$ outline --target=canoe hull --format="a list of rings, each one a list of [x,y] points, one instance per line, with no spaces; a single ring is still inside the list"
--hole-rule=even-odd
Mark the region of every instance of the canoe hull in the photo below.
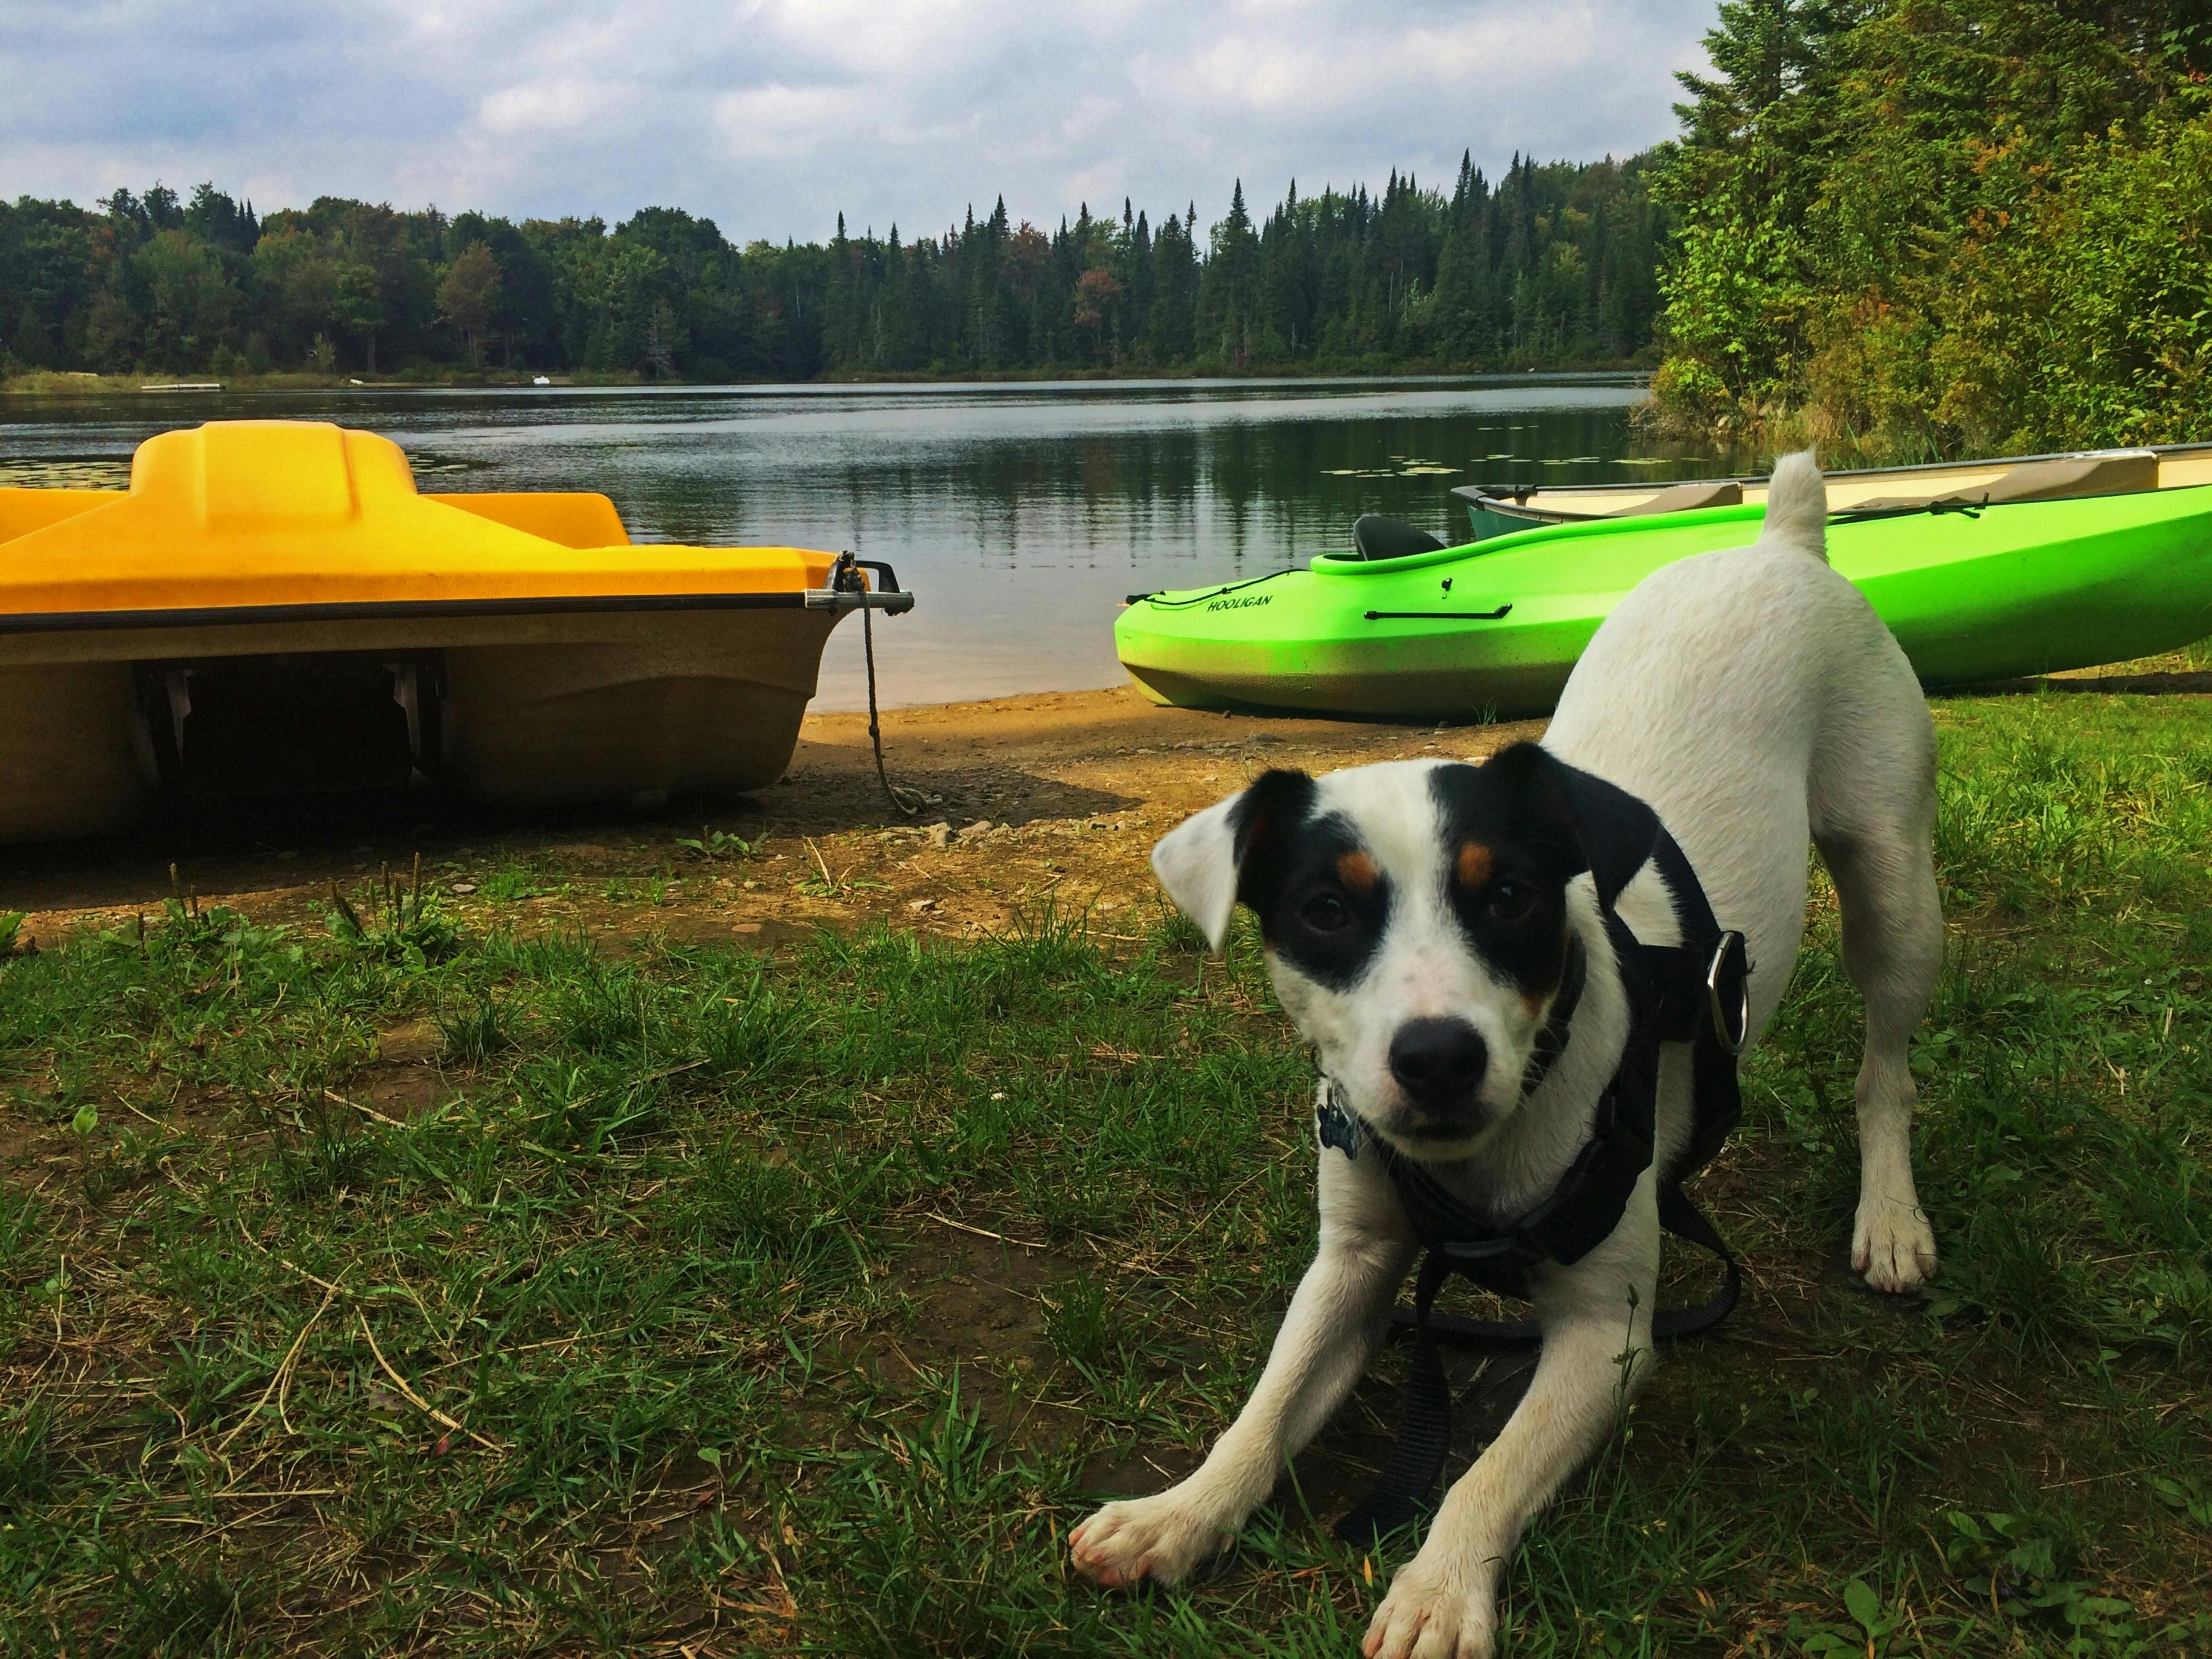
[[[1131,605],[1116,626],[1123,665],[1149,696],[1182,706],[1269,708],[1456,720],[1547,714],[1602,618],[1644,574],[1675,560],[1745,546],[1758,538],[1764,508],[1735,507],[1615,523],[1554,526],[1406,559],[1364,562],[1324,556],[1305,568],[1210,590],[1160,595]],[[2043,673],[2155,654],[2212,635],[2212,488],[1991,508],[1978,516],[1919,514],[1831,525],[1830,562],[1859,586],[1931,687]]]

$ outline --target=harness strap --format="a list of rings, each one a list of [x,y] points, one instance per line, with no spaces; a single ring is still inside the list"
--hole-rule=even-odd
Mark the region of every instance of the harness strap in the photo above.
[[[1414,1521],[1425,1507],[1446,1463],[1452,1437],[1453,1400],[1440,1349],[1484,1352],[1519,1352],[1540,1348],[1542,1331],[1535,1321],[1482,1322],[1434,1310],[1435,1297],[1455,1266],[1443,1251],[1433,1249],[1423,1261],[1412,1309],[1394,1309],[1393,1327],[1414,1334],[1415,1344],[1396,1440],[1389,1462],[1364,1499],[1338,1522],[1334,1532],[1341,1541],[1362,1547]],[[1741,1300],[1741,1264],[1712,1224],[1676,1184],[1662,1184],[1658,1195],[1661,1224],[1667,1231],[1711,1251],[1724,1266],[1724,1284],[1714,1296],[1691,1308],[1657,1310],[1651,1326],[1654,1340],[1680,1340],[1706,1333],[1723,1322]]]

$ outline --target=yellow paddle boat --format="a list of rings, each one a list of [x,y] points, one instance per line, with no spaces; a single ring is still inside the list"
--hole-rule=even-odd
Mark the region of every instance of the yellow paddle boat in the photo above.
[[[420,494],[403,450],[383,437],[325,422],[222,422],[152,437],[136,451],[129,489],[0,489],[0,842],[102,833],[129,826],[163,798],[402,785],[419,773],[482,805],[526,809],[605,800],[650,807],[675,792],[741,793],[772,782],[787,765],[830,629],[851,609],[910,610],[889,567],[799,549],[634,544],[602,494]]]

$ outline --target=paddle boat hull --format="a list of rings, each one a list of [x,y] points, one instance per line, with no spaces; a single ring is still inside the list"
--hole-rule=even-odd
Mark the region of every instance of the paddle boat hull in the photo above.
[[[1135,597],[1115,626],[1118,653],[1133,680],[1155,701],[1192,708],[1268,708],[1429,719],[1514,718],[1548,713],[1588,641],[1615,604],[1648,573],[1677,559],[1747,544],[1758,538],[1764,508],[1742,506],[1545,528],[1390,560],[1323,554],[1300,568],[1207,588]],[[1966,684],[2124,660],[2172,649],[2212,634],[2212,487],[1936,513],[1887,513],[1830,523],[1830,562],[1861,588],[1929,685]]]
[[[312,423],[228,422],[163,434],[140,447],[129,492],[0,489],[0,841],[23,841],[120,830],[168,798],[400,785],[420,774],[481,805],[525,810],[608,800],[648,806],[678,793],[740,793],[775,781],[788,763],[830,631],[850,608],[908,609],[908,594],[832,589],[833,554],[808,550],[633,546],[607,498],[594,495],[419,495],[398,447],[372,434]]]

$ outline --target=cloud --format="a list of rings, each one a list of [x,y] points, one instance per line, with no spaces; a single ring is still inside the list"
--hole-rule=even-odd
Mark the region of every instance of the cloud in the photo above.
[[[1633,152],[1673,132],[1674,70],[1699,66],[1713,0],[1097,0],[1078,8],[1001,0],[482,0],[463,6],[380,0],[312,9],[284,0],[9,0],[0,23],[0,188],[90,201],[116,186],[213,180],[272,208],[330,193],[523,215],[597,214],[614,220],[646,204],[690,207],[739,239],[826,236],[842,210],[853,227],[936,231],[1003,193],[1012,215],[1049,224],[1082,203],[1115,212],[1124,194],[1157,216],[1195,200],[1202,222],[1219,216],[1238,177],[1256,205],[1273,202],[1292,175],[1304,189],[1379,182],[1394,167],[1445,185],[1465,149],[1493,175],[1515,152],[1572,160]]]
[[[774,84],[723,94],[714,100],[714,118],[726,155],[736,159],[787,159],[814,156],[826,149],[836,149],[870,130],[863,119],[866,104],[859,91],[833,87],[793,87]]]
[[[585,127],[624,99],[628,88],[613,84],[564,76],[507,87],[486,95],[477,106],[477,124],[486,133],[515,135],[536,132],[570,132]]]

